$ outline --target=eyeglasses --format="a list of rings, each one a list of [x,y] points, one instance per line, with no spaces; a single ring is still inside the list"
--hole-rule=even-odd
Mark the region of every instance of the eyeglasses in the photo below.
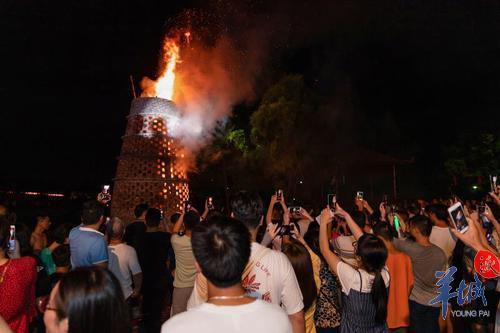
[[[42,314],[46,312],[47,311],[54,311],[60,316],[64,315],[63,314],[63,311],[59,309],[48,306],[48,305],[50,298],[49,296],[44,296],[36,299],[36,307],[40,314]]]

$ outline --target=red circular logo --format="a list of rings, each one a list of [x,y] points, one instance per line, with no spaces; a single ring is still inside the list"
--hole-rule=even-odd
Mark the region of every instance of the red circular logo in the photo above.
[[[489,251],[482,250],[476,253],[474,260],[474,267],[476,272],[481,276],[487,279],[491,279],[500,276],[500,260],[496,255]]]

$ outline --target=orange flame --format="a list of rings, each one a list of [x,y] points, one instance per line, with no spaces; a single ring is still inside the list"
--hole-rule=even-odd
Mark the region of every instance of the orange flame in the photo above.
[[[173,96],[174,92],[175,76],[175,69],[176,65],[179,61],[179,47],[174,39],[166,38],[163,47],[163,60],[166,64],[163,73],[161,74],[156,82],[155,89],[155,95],[158,97],[171,100]]]

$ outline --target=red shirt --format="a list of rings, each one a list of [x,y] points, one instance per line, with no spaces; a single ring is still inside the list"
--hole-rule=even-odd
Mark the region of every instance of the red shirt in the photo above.
[[[0,266],[0,276],[4,276],[3,282],[0,285],[0,314],[5,320],[13,332],[18,333],[28,333],[29,324],[36,314],[35,303],[35,291],[37,274],[36,263],[35,259],[31,257],[23,257],[19,259],[10,259],[7,263]]]

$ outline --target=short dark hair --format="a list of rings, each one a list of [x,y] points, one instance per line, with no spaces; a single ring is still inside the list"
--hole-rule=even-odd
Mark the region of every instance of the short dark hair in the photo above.
[[[160,210],[156,208],[149,208],[146,213],[145,219],[147,227],[158,227],[161,221],[162,215]]]
[[[200,221],[200,217],[198,213],[192,210],[190,210],[184,214],[183,221],[186,230],[194,230],[194,228],[198,225]]]
[[[231,202],[231,211],[234,215],[235,219],[241,221],[248,229],[252,230],[257,228],[263,215],[263,204],[261,198],[257,194],[244,191],[240,191],[233,196]]]
[[[177,213],[172,214],[170,217],[170,222],[173,224],[175,224],[179,219],[181,215],[181,214],[177,212]]]
[[[55,303],[56,313],[59,320],[68,318],[69,326],[68,331],[74,333],[82,333],[86,332],[101,333],[126,333],[131,331],[128,310],[120,284],[115,276],[109,270],[94,266],[92,267],[78,268],[68,273],[62,277],[59,283],[59,289],[55,297]]]
[[[143,213],[149,209],[149,205],[145,203],[141,203],[141,204],[136,205],[134,210],[134,214],[136,218],[139,218]]]
[[[425,210],[428,214],[432,213],[436,215],[437,219],[448,222],[448,208],[446,205],[440,204],[431,204],[426,207]]]
[[[430,220],[425,216],[421,215],[417,215],[409,219],[409,227],[412,228],[417,228],[423,236],[429,237],[431,233],[433,225],[432,224]]]
[[[372,227],[374,235],[375,235],[387,241],[392,241],[394,237],[394,233],[393,230],[390,225],[386,222],[378,222]]]
[[[100,220],[104,215],[104,208],[101,204],[96,201],[89,201],[85,203],[84,202],[81,216],[82,224],[85,225],[92,225],[98,223]]]
[[[37,219],[40,218],[50,217],[49,213],[48,212],[43,210],[44,211],[39,211],[36,213],[36,217]]]
[[[64,244],[64,243],[69,236],[69,233],[71,229],[71,226],[65,223],[56,227],[52,233],[51,237],[53,241],[57,242],[59,244]]]
[[[243,272],[250,257],[251,249],[251,237],[248,228],[240,222],[234,219],[223,216],[215,216],[205,223],[199,224],[194,228],[191,240],[194,255],[203,273],[209,281],[217,287],[224,288],[232,286],[240,283]]]
[[[70,249],[68,245],[62,245],[58,247],[52,252],[52,256],[54,263],[56,267],[66,267],[70,266]]]
[[[355,210],[350,213],[351,217],[358,226],[362,229],[365,227],[366,223],[366,217],[365,213],[360,211]]]
[[[315,222],[311,222],[309,225],[307,230],[303,237],[308,246],[309,246],[314,253],[320,257],[322,257],[322,255],[320,251],[319,242],[319,224]]]

